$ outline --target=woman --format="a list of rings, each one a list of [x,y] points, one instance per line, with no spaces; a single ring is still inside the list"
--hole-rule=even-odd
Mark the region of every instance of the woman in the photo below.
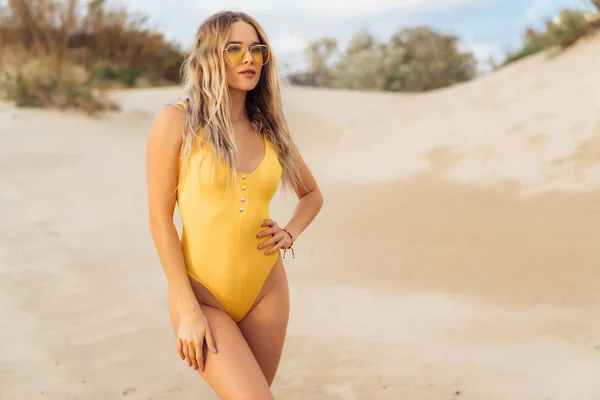
[[[207,19],[197,30],[194,49],[184,64],[186,100],[163,106],[156,115],[147,141],[147,176],[150,228],[156,248],[168,282],[168,303],[179,356],[198,372],[222,399],[273,399],[270,388],[278,368],[287,327],[289,310],[288,285],[280,250],[293,251],[292,244],[321,210],[323,199],[316,182],[291,138],[282,109],[276,66],[264,31],[252,17],[240,12],[221,12]],[[269,203],[280,184],[294,190],[299,200],[292,217],[283,229],[269,217]],[[182,219],[182,235],[180,240],[173,221],[173,213],[176,202]]]

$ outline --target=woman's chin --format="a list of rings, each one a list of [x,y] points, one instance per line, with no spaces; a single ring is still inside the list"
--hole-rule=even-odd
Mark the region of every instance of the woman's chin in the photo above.
[[[244,78],[244,81],[239,81],[232,87],[234,88],[241,91],[250,91],[254,89],[257,85],[258,83],[258,79],[250,79]]]

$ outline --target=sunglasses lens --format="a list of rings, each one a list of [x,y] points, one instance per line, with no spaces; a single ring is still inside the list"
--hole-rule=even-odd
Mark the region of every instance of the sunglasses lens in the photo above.
[[[255,62],[259,64],[263,64],[264,57],[263,52],[263,48],[262,48],[258,46],[253,46],[250,48],[251,54]]]
[[[252,46],[251,49],[251,53],[253,58],[255,62],[262,65],[266,64],[268,62],[270,53],[269,52],[269,48],[265,46]]]
[[[226,53],[227,57],[231,63],[236,64],[242,62],[245,56],[246,52],[246,47],[236,44],[232,44],[226,47]],[[259,64],[264,65],[269,61],[270,55],[270,49],[266,46],[261,45],[259,46],[250,46],[249,50],[252,57],[255,62]]]
[[[229,59],[230,62],[235,64],[241,62],[244,56],[244,49],[242,46],[236,45],[231,45],[227,47],[227,55]]]

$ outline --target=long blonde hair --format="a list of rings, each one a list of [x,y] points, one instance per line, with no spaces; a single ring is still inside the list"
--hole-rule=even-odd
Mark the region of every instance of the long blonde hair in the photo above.
[[[231,175],[235,178],[235,169],[234,160],[237,153],[230,114],[230,98],[226,75],[223,49],[227,41],[231,25],[238,21],[244,21],[252,25],[258,34],[260,42],[270,47],[266,33],[257,21],[243,12],[223,11],[215,14],[205,20],[199,27],[196,34],[193,49],[182,65],[184,87],[187,105],[186,125],[181,152],[184,175],[187,170],[187,163],[190,154],[197,140],[209,144],[213,151],[214,160],[223,159],[227,162]],[[263,132],[277,151],[279,161],[282,167],[282,184],[283,188],[301,184],[299,169],[300,156],[291,136],[283,110],[278,74],[274,57],[272,53],[270,59],[263,67],[257,87],[247,93],[246,108],[251,122],[258,132]]]

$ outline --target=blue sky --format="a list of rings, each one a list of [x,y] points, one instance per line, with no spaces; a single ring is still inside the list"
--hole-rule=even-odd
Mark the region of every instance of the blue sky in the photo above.
[[[507,50],[517,47],[523,31],[527,26],[540,27],[546,19],[554,17],[564,7],[585,7],[586,0],[294,0],[222,0],[218,1],[186,0],[112,0],[113,4],[126,5],[131,11],[139,11],[149,16],[149,23],[186,48],[192,43],[196,29],[202,20],[218,10],[233,9],[247,12],[255,17],[264,27],[272,44],[274,52],[279,62],[288,62],[293,70],[305,67],[303,51],[308,41],[325,36],[332,36],[343,47],[354,34],[367,30],[383,41],[402,28],[419,24],[426,24],[440,31],[457,35],[464,46],[473,50],[480,60],[485,60],[494,55],[498,60]]]

